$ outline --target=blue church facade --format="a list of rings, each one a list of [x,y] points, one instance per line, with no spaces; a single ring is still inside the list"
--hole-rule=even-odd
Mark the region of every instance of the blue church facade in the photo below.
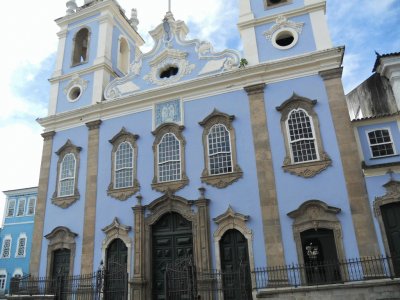
[[[380,229],[371,209],[372,197],[384,194],[382,189],[374,190],[377,178],[365,178],[357,150],[368,149],[362,133],[374,129],[367,124],[350,121],[341,81],[343,47],[332,47],[325,18],[325,0],[241,0],[238,26],[243,43],[243,55],[235,50],[215,51],[209,42],[185,39],[189,29],[184,22],[175,20],[171,12],[167,12],[161,24],[151,31],[155,47],[145,54],[139,48],[144,42],[137,32],[138,19],[134,9],[129,20],[115,1],[86,1],[80,8],[74,1],[67,1],[67,15],[55,21],[60,27],[58,56],[51,82],[49,115],[38,120],[45,130],[30,270],[35,275],[45,276],[87,274],[95,271],[103,261],[107,269],[113,264],[122,265],[130,275],[129,295],[133,299],[164,299],[164,266],[189,256],[198,269],[234,270],[245,264],[249,271],[249,296],[257,294],[254,270],[258,267],[276,267],[291,264],[309,264],[311,257],[306,249],[318,251],[320,261],[343,261],[350,258],[375,256],[385,253]],[[275,280],[268,278],[269,286],[285,287],[291,284],[286,275]],[[398,122],[394,118],[383,127],[393,128],[392,137],[398,135]],[[372,165],[376,161],[365,156],[364,163]],[[212,295],[203,292],[202,299],[209,299]],[[388,163],[397,157],[387,157]],[[355,124],[356,131],[349,130]]]
[[[11,277],[21,277],[29,273],[29,265],[33,233],[35,209],[37,197],[37,187],[14,190],[3,191],[7,198],[2,230],[0,232],[1,255],[0,258],[0,294],[5,295],[9,290]]]

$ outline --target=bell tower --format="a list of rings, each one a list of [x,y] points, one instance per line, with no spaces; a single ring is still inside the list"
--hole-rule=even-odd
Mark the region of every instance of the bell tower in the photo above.
[[[312,52],[331,48],[332,46],[325,15],[326,9],[326,0],[240,0],[240,10],[238,27],[242,38],[244,55],[251,66],[260,63],[305,54]]]
[[[130,63],[140,51],[139,46],[143,45],[144,41],[137,32],[138,23],[136,10],[132,8],[131,19],[127,18],[123,10],[116,1],[110,0],[101,1],[97,0],[84,0],[83,6],[78,6],[75,0],[66,0],[66,15],[55,20],[60,29],[58,33],[59,41],[55,69],[50,80],[51,86],[49,110],[48,114],[52,115],[76,109],[103,101],[104,88],[112,79],[125,76],[128,72]]]

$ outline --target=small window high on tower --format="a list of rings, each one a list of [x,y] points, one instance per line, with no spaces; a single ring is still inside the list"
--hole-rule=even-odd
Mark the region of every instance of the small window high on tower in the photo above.
[[[74,49],[72,61],[72,65],[74,66],[88,61],[88,53],[89,35],[89,31],[87,28],[83,28],[77,32],[74,39]]]

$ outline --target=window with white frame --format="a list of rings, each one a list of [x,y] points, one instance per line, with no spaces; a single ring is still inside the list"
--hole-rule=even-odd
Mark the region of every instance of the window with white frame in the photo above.
[[[1,258],[8,258],[10,257],[11,249],[11,240],[12,242],[11,236],[6,236],[3,241],[2,248]]]
[[[172,133],[166,133],[162,138],[158,146],[158,176],[159,182],[164,182],[177,180],[181,180],[181,172],[180,149],[180,143],[176,136]]]
[[[174,192],[182,188],[188,184],[189,180],[185,172],[185,140],[182,132],[185,126],[167,122],[160,125],[152,132],[155,137],[153,144],[154,162],[154,176],[152,184],[152,188],[163,193],[168,192]]]
[[[232,156],[231,149],[230,136],[229,132],[226,127],[222,124],[214,124],[211,128],[208,135],[208,147],[209,165],[209,169],[210,175],[214,175],[228,173],[232,172]]]
[[[17,243],[17,247],[15,256],[18,257],[25,257],[26,250],[27,238],[25,234],[21,234],[18,239]]]
[[[115,189],[122,188],[133,187],[133,150],[132,145],[128,142],[123,142],[119,144],[118,149],[115,154]]]
[[[329,156],[324,150],[319,123],[318,116],[314,108],[317,104],[317,100],[313,100],[294,94],[275,109],[281,113],[281,118],[280,122],[283,135],[286,153],[282,167],[284,171],[301,177],[308,178],[315,176],[332,165],[332,161]]]
[[[67,208],[79,199],[80,195],[78,189],[78,181],[80,158],[80,152],[82,148],[74,145],[70,140],[66,140],[68,141],[56,152],[59,158],[57,164],[57,182],[55,191],[52,198],[52,204],[56,205],[63,208]]]
[[[33,215],[35,212],[36,198],[34,197],[30,197],[28,201],[28,204],[27,211],[26,215]]]
[[[108,187],[107,194],[108,195],[114,198],[122,201],[126,200],[140,190],[140,185],[137,179],[137,160],[138,150],[136,141],[139,137],[138,135],[130,133],[123,127],[109,142],[113,145],[111,157],[112,157],[111,168],[111,181]]]
[[[16,203],[16,199],[9,199],[8,201],[7,212],[6,217],[13,217],[14,215]]]
[[[70,196],[74,194],[75,179],[75,166],[76,162],[74,154],[70,153],[69,153],[64,156],[61,166],[59,181],[59,197],[68,196]]]
[[[393,145],[391,135],[389,129],[380,129],[368,132],[368,139],[371,151],[372,157],[376,158],[377,157],[383,157],[393,155],[395,154],[394,146]]]
[[[0,273],[0,290],[4,291],[5,289],[7,277],[7,274],[5,270],[1,270]]]
[[[293,163],[298,163],[317,160],[318,159],[316,146],[315,139],[315,135],[312,126],[312,121],[310,117],[305,110],[301,109],[295,109],[290,112],[288,117],[287,124],[291,154],[292,159]]]
[[[18,216],[23,216],[25,212],[25,208],[26,200],[25,198],[22,198],[18,200],[17,215]]]

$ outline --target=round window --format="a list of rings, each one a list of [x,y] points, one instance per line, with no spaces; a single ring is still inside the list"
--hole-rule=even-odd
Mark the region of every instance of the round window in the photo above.
[[[79,86],[74,86],[69,90],[68,95],[68,100],[73,102],[78,100],[80,97],[82,93],[81,87]]]
[[[285,28],[280,30],[279,30],[273,34],[272,39],[272,43],[274,47],[283,50],[292,48],[297,42],[298,40],[298,33],[294,30],[291,28]]]

